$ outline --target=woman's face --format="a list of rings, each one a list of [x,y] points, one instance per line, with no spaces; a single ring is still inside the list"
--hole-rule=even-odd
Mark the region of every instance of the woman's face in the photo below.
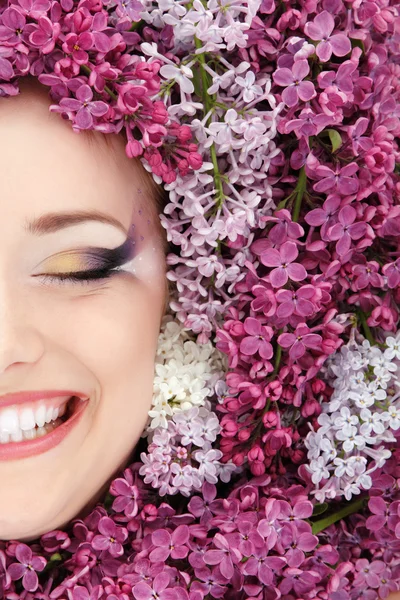
[[[165,301],[165,262],[161,232],[155,204],[140,164],[126,157],[123,138],[112,136],[112,150],[98,132],[91,141],[85,133],[74,133],[70,123],[47,109],[51,103],[47,89],[20,81],[21,95],[0,100],[0,440],[9,440],[0,444],[0,539],[29,541],[48,531],[62,527],[92,504],[120,468],[126,464],[145,426],[152,396],[154,358]],[[32,434],[31,420],[43,402],[53,418],[52,408],[78,394],[89,399],[79,401],[79,416],[63,438],[47,433],[34,441],[18,441],[23,423],[28,436]],[[122,267],[109,277],[84,281],[61,280],[60,275],[97,268],[96,276],[110,264]],[[39,390],[39,398],[27,399],[6,413],[7,394]],[[88,215],[86,220],[64,219],[76,213]],[[125,243],[120,252],[107,255],[103,249],[116,249]],[[104,215],[102,221],[89,214],[93,212]],[[23,450],[23,443],[32,445],[28,451]]]

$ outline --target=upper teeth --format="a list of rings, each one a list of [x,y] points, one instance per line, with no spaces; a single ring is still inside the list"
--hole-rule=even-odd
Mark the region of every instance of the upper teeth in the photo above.
[[[47,400],[40,401],[33,406],[28,406],[15,405],[0,409],[0,435],[5,433],[14,434],[18,433],[20,430],[25,431],[30,430],[36,427],[43,427],[45,423],[49,423],[64,415],[69,398],[64,403],[56,407],[51,405]]]

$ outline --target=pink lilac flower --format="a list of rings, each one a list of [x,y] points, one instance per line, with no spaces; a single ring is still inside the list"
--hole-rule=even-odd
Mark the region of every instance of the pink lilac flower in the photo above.
[[[240,345],[240,352],[247,355],[253,355],[258,352],[263,359],[270,359],[273,355],[273,350],[272,345],[268,342],[271,340],[273,332],[271,328],[263,326],[259,320],[248,316],[244,322],[244,330],[248,335],[241,340]]]
[[[189,528],[185,525],[180,525],[171,535],[167,530],[163,529],[155,531],[152,535],[152,542],[157,548],[150,553],[150,560],[153,562],[158,562],[165,561],[170,556],[176,559],[187,557],[188,551],[186,544],[189,538]]]
[[[316,96],[314,85],[311,81],[304,81],[305,77],[309,74],[310,70],[309,63],[305,60],[296,61],[291,69],[285,67],[277,69],[273,75],[273,78],[276,84],[285,88],[282,93],[282,100],[290,107],[297,105],[299,100],[306,102],[310,100]]]
[[[299,324],[294,333],[283,333],[278,338],[278,343],[284,348],[289,350],[289,354],[292,360],[297,360],[303,356],[308,348],[317,350],[321,349],[322,337],[318,334],[311,333],[309,327],[304,324]]]
[[[359,187],[359,181],[352,176],[357,172],[359,167],[356,163],[352,163],[343,167],[337,167],[335,171],[334,171],[329,167],[321,165],[317,167],[315,172],[317,176],[321,178],[313,187],[316,192],[332,192],[336,191],[340,194],[345,195],[351,195],[356,193]]]
[[[365,222],[355,222],[357,215],[356,211],[352,206],[346,205],[338,212],[338,223],[332,226],[328,231],[327,236],[332,240],[337,240],[336,250],[340,257],[344,255],[350,250],[352,240],[359,240],[366,232],[367,227]]]
[[[67,111],[73,111],[76,115],[76,122],[79,128],[84,129],[88,129],[92,127],[93,123],[93,117],[100,117],[106,114],[109,109],[108,105],[102,101],[92,101],[93,96],[93,92],[89,85],[82,84],[76,92],[76,98],[63,98],[60,102],[60,107]]]
[[[18,562],[14,563],[8,567],[8,573],[12,580],[18,580],[22,578],[22,585],[26,591],[33,592],[38,588],[38,577],[37,573],[43,570],[47,562],[42,556],[34,556],[31,549],[25,543],[19,543],[16,548],[15,552],[15,556]]]
[[[270,280],[272,287],[282,287],[287,283],[288,279],[295,281],[300,281],[306,278],[307,273],[304,267],[299,263],[294,262],[298,255],[298,250],[297,245],[293,242],[288,241],[283,244],[280,249],[270,248],[261,254],[261,262],[266,266],[271,267],[275,267],[270,273]]]
[[[310,21],[305,24],[304,29],[305,33],[312,39],[316,41],[320,41],[316,48],[316,54],[322,62],[326,62],[330,60],[332,53],[336,56],[342,57],[350,53],[351,49],[350,39],[345,34],[341,33],[331,35],[335,26],[334,18],[328,11],[324,10],[316,16],[312,22]]]

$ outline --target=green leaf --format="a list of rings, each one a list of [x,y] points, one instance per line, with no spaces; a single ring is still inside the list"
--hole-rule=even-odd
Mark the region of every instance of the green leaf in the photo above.
[[[332,129],[328,129],[327,131],[329,136],[332,147],[332,152],[336,152],[341,146],[342,144],[342,139],[340,135],[336,130]]]
[[[360,39],[353,39],[353,38],[349,41],[351,41],[351,44],[352,48],[359,47],[365,55],[365,47],[363,41]]]
[[[313,513],[312,516],[317,516],[324,513],[328,508],[329,507],[328,503],[325,503],[321,504],[316,504],[314,507]]]

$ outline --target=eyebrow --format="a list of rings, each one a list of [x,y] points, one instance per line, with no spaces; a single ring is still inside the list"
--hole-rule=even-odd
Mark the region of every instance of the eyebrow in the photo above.
[[[80,211],[59,213],[48,213],[37,218],[31,221],[26,221],[24,230],[33,235],[42,235],[52,233],[62,229],[89,221],[95,221],[108,224],[118,228],[126,235],[128,233],[124,226],[116,219],[110,215],[97,211],[88,211],[82,210]]]

